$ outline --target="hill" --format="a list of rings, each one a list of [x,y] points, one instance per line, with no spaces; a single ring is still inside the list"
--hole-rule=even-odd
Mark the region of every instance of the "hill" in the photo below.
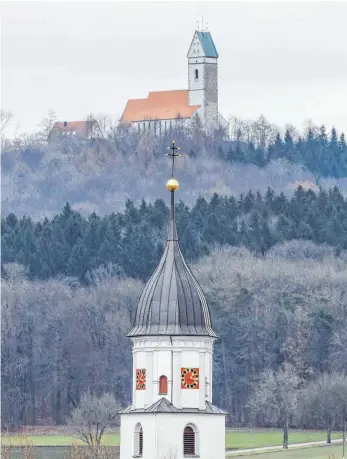
[[[279,129],[269,124],[263,116],[253,122],[233,121],[230,140],[226,140],[225,133],[219,130],[207,135],[197,125],[190,130],[178,129],[166,136],[156,137],[150,132],[142,134],[123,131],[113,125],[102,123],[102,138],[82,142],[72,138],[59,138],[56,143],[47,145],[43,133],[3,142],[2,155],[2,202],[3,216],[11,212],[19,216],[28,215],[35,219],[55,216],[67,201],[78,211],[87,216],[94,211],[101,215],[122,210],[127,199],[139,203],[142,198],[152,202],[158,198],[167,199],[163,182],[170,172],[170,167],[165,154],[173,138],[181,147],[183,155],[177,163],[177,175],[183,185],[178,195],[188,205],[192,206],[199,196],[209,199],[216,193],[226,195],[246,193],[250,190],[264,192],[269,187],[290,197],[298,184],[315,190],[319,187],[331,188],[336,184],[343,193],[347,192],[347,149],[344,134],[338,135],[334,129],[328,136],[324,127],[318,128],[311,125],[301,137],[294,128],[287,127],[282,140]]]

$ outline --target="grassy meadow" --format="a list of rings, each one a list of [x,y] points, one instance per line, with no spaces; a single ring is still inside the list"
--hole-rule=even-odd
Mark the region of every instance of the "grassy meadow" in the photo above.
[[[258,429],[250,430],[236,429],[234,430],[227,430],[226,435],[226,448],[231,449],[243,449],[260,447],[282,445],[282,431],[275,429]],[[58,446],[70,446],[76,441],[76,437],[72,434],[63,433],[57,434],[28,434],[24,435],[3,435],[2,440],[3,444],[10,443],[13,445],[21,445],[25,439],[29,440],[36,446],[45,446],[49,447]],[[321,431],[292,430],[289,434],[289,444],[299,443],[303,443],[326,440],[326,431]],[[103,445],[116,446],[120,444],[120,435],[119,431],[105,433],[103,440]],[[336,439],[341,438],[341,433],[335,432],[332,435],[332,439]],[[78,441],[76,443],[83,443]]]

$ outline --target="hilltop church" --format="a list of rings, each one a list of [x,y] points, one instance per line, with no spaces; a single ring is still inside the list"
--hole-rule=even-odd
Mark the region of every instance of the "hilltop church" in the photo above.
[[[156,134],[165,134],[179,122],[186,125],[198,115],[204,128],[214,128],[221,126],[228,129],[228,123],[221,115],[218,110],[218,53],[210,32],[196,30],[187,54],[188,62],[188,89],[161,91],[149,92],[146,99],[129,99],[120,121],[140,131],[150,130]]]
[[[188,126],[193,119],[199,119],[204,129],[223,127],[228,132],[229,124],[218,111],[218,53],[210,32],[196,30],[187,54],[188,62],[188,89],[160,91],[149,92],[147,98],[141,99],[129,99],[118,126],[126,126],[139,131],[150,131],[156,135],[160,135],[171,132],[172,128],[178,125]],[[87,121],[66,121],[55,123],[48,137],[49,144],[57,139],[69,137],[81,140],[87,140],[91,138],[91,133],[95,131],[93,137],[98,138],[104,137],[97,122],[93,121],[94,127]]]

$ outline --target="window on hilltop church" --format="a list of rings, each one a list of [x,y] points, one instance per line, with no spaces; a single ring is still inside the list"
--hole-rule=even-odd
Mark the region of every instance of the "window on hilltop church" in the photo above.
[[[162,394],[167,394],[168,390],[168,381],[166,376],[162,375],[159,379],[159,394],[164,395]]]
[[[138,423],[135,428],[134,437],[134,457],[142,457],[143,453],[143,430],[141,424]]]
[[[198,79],[199,77],[199,73],[198,69],[195,69],[195,79]]]
[[[198,446],[198,432],[196,427],[192,425],[188,425],[184,428],[183,439],[183,444],[184,456],[187,457],[193,456],[197,456],[199,455]]]

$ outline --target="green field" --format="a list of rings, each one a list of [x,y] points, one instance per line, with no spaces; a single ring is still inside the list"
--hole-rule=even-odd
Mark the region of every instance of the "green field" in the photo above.
[[[338,459],[342,458],[342,445],[335,446],[314,447],[306,448],[295,450],[290,450],[275,452],[268,452],[259,454],[237,455],[229,456],[228,459],[233,458],[241,458],[239,457],[250,459]]]
[[[236,429],[234,430],[228,430],[226,434],[226,448],[239,449],[243,449],[267,446],[274,446],[282,444],[282,432],[279,430],[260,429],[248,430]],[[30,435],[26,436],[6,435],[1,438],[4,444],[9,442],[13,445],[21,444],[27,437],[35,446],[71,446],[77,439],[72,435],[51,434],[47,435]],[[314,431],[292,430],[289,434],[289,444],[326,440],[326,432],[322,431]],[[120,441],[120,436],[119,432],[111,432],[105,434],[103,443],[106,445],[119,445]],[[342,438],[340,433],[332,433],[332,439]]]
[[[281,430],[259,429],[253,430],[228,430],[226,434],[226,448],[239,449],[244,449],[260,447],[282,445],[283,434]],[[326,440],[326,432],[322,431],[315,431],[293,430],[289,432],[289,444],[302,443]],[[341,433],[332,433],[332,439],[337,439],[342,437]]]

